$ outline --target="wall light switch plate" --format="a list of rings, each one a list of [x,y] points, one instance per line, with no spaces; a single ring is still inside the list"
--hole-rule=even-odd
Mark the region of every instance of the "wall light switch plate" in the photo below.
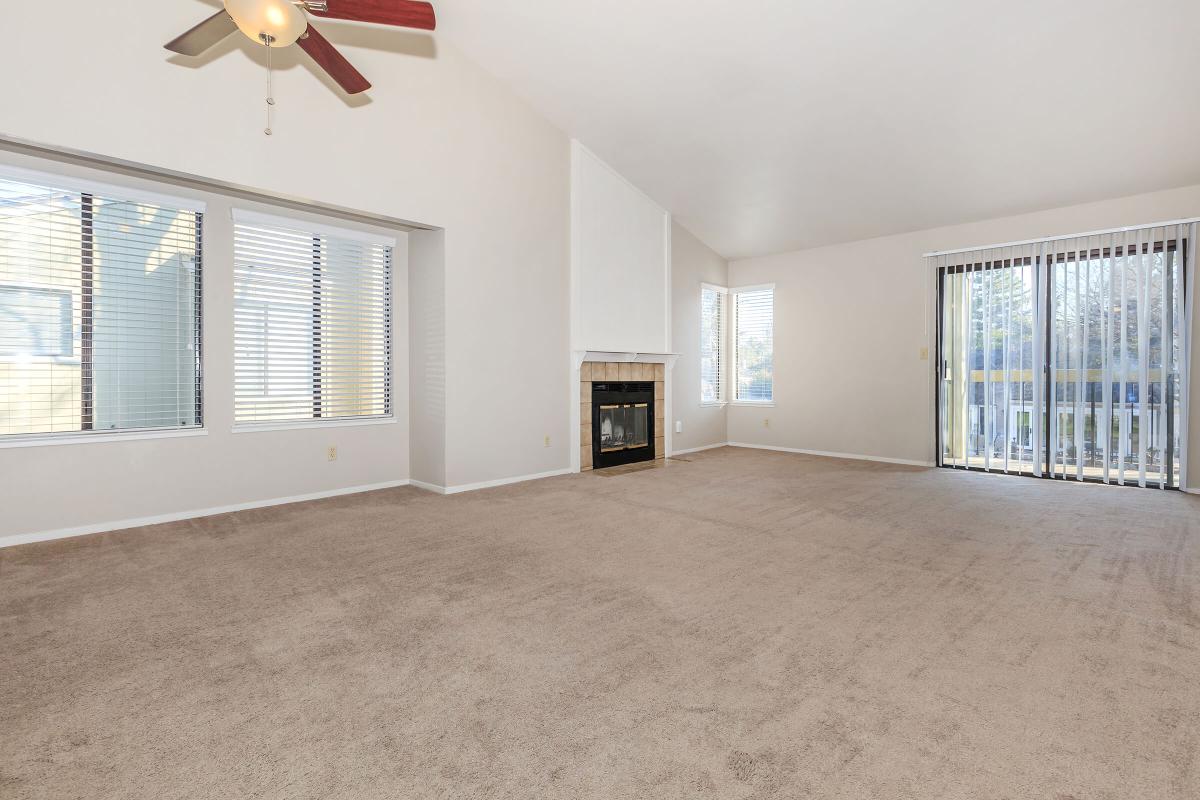
[[[924,361],[929,359],[929,347],[920,347],[920,359]]]
[[[683,429],[683,423],[681,420],[677,420],[675,424],[675,433],[682,433]]]
[[[549,448],[551,445],[551,438],[548,434],[544,438],[544,447]]]

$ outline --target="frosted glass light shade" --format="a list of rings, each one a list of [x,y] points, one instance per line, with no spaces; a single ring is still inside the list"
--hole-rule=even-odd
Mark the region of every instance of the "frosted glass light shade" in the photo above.
[[[307,21],[303,12],[287,0],[224,0],[225,9],[246,36],[257,43],[263,43],[260,34],[267,34],[273,38],[271,47],[285,47],[294,43],[307,29]]]

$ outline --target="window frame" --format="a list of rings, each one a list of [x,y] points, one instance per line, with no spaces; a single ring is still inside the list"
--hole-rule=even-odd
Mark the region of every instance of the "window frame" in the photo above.
[[[730,291],[728,287],[701,281],[700,304],[700,314],[701,352],[704,346],[703,335],[705,320],[704,291],[716,291],[720,296],[720,312],[719,329],[717,334],[718,348],[718,370],[717,379],[718,391],[716,400],[709,400],[704,398],[704,376],[702,368],[699,375],[700,407],[722,407],[728,404],[729,344],[729,329]]]
[[[775,377],[774,322],[776,283],[766,283],[733,287],[729,289],[730,322],[729,329],[730,349],[731,353],[729,379],[732,386],[729,404],[735,406],[758,407],[774,407],[778,399]],[[738,394],[738,376],[740,367],[738,361],[738,323],[736,309],[736,295],[758,291],[771,291],[771,323],[772,327],[771,344],[772,375],[771,386],[771,399],[765,400],[739,399]]]
[[[150,205],[175,211],[193,213],[196,217],[195,268],[195,413],[198,424],[114,429],[93,427],[94,409],[86,396],[81,401],[81,426],[79,430],[0,434],[0,449],[170,438],[183,438],[207,435],[206,390],[204,362],[204,325],[205,269],[204,230],[208,208],[207,202],[193,195],[169,193],[138,186],[93,179],[51,170],[33,169],[0,162],[0,180],[58,190],[80,195],[84,218],[81,230],[81,291],[87,296],[91,286],[92,231],[91,208],[95,198],[111,201]],[[91,310],[89,301],[79,327],[81,346],[71,355],[29,355],[30,361],[81,365],[81,383],[89,380]]]
[[[387,414],[344,417],[312,417],[288,419],[241,421],[237,420],[236,349],[234,359],[234,384],[231,398],[233,421],[230,432],[237,434],[286,430],[392,424],[399,423],[394,392],[395,358],[395,251],[397,239],[392,236],[331,224],[320,218],[276,215],[237,205],[230,209],[235,231],[237,225],[244,224],[309,235],[315,239],[323,237],[351,240],[366,244],[383,246],[389,249],[387,277],[383,293],[387,307],[386,324],[386,343],[387,361],[384,365],[385,387],[384,392],[387,402]],[[313,391],[314,411],[320,402],[320,383],[314,382]],[[232,285],[235,298],[237,290],[237,277],[235,264]],[[235,260],[236,237],[231,246],[230,258]],[[231,321],[236,326],[236,309]],[[235,329],[233,333],[235,349],[237,341]],[[316,349],[318,339],[310,339]],[[319,358],[319,350],[314,350],[314,357]]]

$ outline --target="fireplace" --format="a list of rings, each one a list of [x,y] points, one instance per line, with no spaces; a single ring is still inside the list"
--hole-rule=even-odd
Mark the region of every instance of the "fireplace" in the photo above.
[[[580,365],[580,441],[580,467],[582,471],[665,458],[665,363],[638,362],[584,361]]]
[[[592,465],[598,468],[655,459],[655,382],[592,382]]]

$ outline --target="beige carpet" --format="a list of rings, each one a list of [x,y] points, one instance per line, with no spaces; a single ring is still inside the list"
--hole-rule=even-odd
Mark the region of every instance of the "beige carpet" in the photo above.
[[[6,798],[911,798],[1184,799],[1200,798],[1200,500],[1177,493],[1061,484],[724,448],[687,457],[692,461],[613,477],[571,476],[447,498],[399,489],[0,551],[0,797]]]

